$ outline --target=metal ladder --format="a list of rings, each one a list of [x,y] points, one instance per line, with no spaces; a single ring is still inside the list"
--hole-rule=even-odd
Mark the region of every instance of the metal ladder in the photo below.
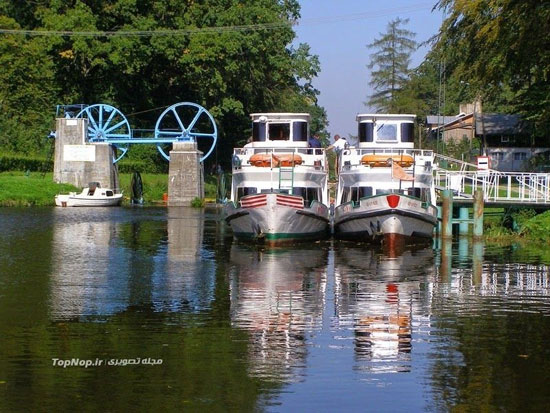
[[[290,194],[292,194],[294,179],[294,167],[280,167],[279,170],[279,190],[288,189]]]

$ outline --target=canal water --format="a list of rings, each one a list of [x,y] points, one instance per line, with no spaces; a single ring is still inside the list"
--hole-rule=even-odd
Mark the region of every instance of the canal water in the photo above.
[[[0,411],[259,411],[276,412],[299,411],[506,411],[545,411],[550,403],[550,319],[549,252],[510,246],[474,244],[465,239],[431,248],[387,251],[360,244],[326,241],[286,248],[266,249],[235,243],[218,210],[182,208],[44,208],[20,209],[0,208]]]

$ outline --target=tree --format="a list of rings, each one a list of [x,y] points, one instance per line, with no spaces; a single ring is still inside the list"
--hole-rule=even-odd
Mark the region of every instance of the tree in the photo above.
[[[244,5],[243,0],[138,0],[81,1],[41,0],[34,2],[11,2],[0,0],[0,14],[23,29],[54,32],[67,31],[96,33],[92,35],[69,35],[27,36],[20,34],[11,35],[21,40],[40,39],[52,83],[43,87],[56,103],[107,103],[117,107],[128,117],[132,127],[151,128],[164,107],[180,101],[196,102],[207,108],[217,118],[219,137],[218,152],[222,160],[230,161],[230,154],[235,143],[247,137],[250,126],[249,113],[277,109],[288,111],[290,106],[315,114],[317,122],[323,129],[327,122],[324,110],[318,110],[316,97],[318,93],[310,83],[320,70],[317,56],[311,56],[308,45],[290,46],[295,36],[291,22],[299,17],[299,3],[295,0],[250,0]],[[0,33],[0,50],[6,48],[10,37]],[[0,82],[0,95],[7,93]],[[6,129],[0,123],[0,134]],[[96,32],[110,32],[100,36]]]
[[[550,40],[547,34],[550,30],[550,7],[548,3],[537,0],[527,0],[519,2],[514,0],[476,0],[470,1],[440,0],[437,7],[446,10],[448,16],[443,23],[434,49],[448,61],[452,63],[452,73],[454,77],[468,83],[482,97],[485,110],[491,105],[503,111],[511,111],[523,114],[525,118],[533,121],[538,128],[540,134],[550,134]]]
[[[406,106],[403,101],[399,102],[399,95],[409,77],[409,67],[411,53],[416,50],[417,44],[414,39],[415,33],[400,27],[408,23],[408,19],[404,19],[397,18],[389,23],[387,27],[387,32],[366,47],[378,50],[370,56],[372,61],[366,66],[370,69],[376,68],[371,74],[371,80],[368,84],[373,87],[375,93],[371,95],[367,104],[376,107],[378,111],[387,112],[400,112],[407,111]]]

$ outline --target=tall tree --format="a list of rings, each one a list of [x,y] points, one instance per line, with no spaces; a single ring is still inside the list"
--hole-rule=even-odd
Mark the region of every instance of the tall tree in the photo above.
[[[367,66],[370,69],[376,69],[371,72],[371,79],[368,85],[372,86],[375,92],[370,97],[367,104],[375,107],[378,111],[385,112],[402,112],[407,110],[399,100],[399,95],[405,83],[409,77],[410,54],[416,49],[417,44],[414,38],[416,34],[406,29],[402,28],[410,20],[397,18],[389,23],[387,27],[387,32],[366,47],[377,51],[370,55],[371,61]]]
[[[550,131],[550,39],[548,35],[550,28],[550,3],[537,0],[473,0],[469,1],[449,0],[440,0],[437,6],[446,11],[448,16],[442,25],[435,48],[448,61],[453,62],[453,75],[471,86],[483,98],[484,108],[497,102],[501,109],[514,111],[522,114],[537,124],[539,133],[548,135]]]

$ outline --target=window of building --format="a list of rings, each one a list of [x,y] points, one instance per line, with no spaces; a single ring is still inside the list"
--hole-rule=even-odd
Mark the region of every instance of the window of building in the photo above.
[[[491,154],[491,158],[496,161],[502,161],[504,158],[504,153],[502,152],[494,152]]]
[[[522,161],[527,159],[527,153],[525,152],[515,152],[514,155],[514,160],[518,161]]]

